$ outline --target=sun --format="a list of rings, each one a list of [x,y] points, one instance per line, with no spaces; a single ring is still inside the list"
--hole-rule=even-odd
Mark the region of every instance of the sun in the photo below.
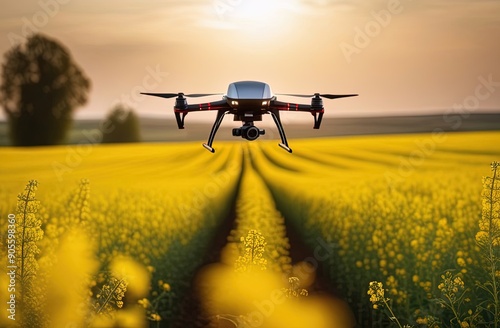
[[[296,24],[294,17],[300,10],[300,0],[240,0],[238,1],[229,1],[233,4],[228,10],[225,17],[232,25],[235,29],[246,33],[259,35],[263,36],[273,34],[278,34],[288,30]]]

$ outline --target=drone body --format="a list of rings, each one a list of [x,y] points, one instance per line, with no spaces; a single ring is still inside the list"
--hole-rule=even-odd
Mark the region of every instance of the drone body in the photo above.
[[[219,101],[188,105],[186,97],[202,97],[219,94],[194,94],[186,95],[182,93],[141,93],[147,95],[168,98],[176,98],[174,111],[179,129],[183,129],[185,116],[190,112],[205,111],[217,111],[217,116],[207,142],[202,145],[212,153],[216,151],[212,146],[215,136],[225,115],[234,114],[234,121],[240,121],[244,124],[239,128],[233,129],[233,136],[239,136],[250,141],[255,140],[261,135],[265,134],[265,130],[260,129],[253,124],[257,121],[262,121],[262,115],[271,114],[278,129],[281,139],[279,146],[291,153],[280,118],[280,111],[291,111],[310,112],[314,118],[314,128],[319,130],[324,112],[322,97],[330,99],[357,96],[357,94],[340,95],[322,94],[306,95],[284,94],[288,96],[311,97],[311,104],[300,104],[278,101],[267,83],[252,81],[238,81],[230,84],[226,95]]]

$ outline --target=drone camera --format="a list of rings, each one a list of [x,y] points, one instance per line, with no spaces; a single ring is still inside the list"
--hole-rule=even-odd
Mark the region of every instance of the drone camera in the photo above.
[[[235,136],[241,136],[242,134],[241,128],[234,128],[232,131],[232,135]]]
[[[239,128],[234,128],[232,131],[232,135],[235,136],[241,136],[241,137],[250,141],[256,140],[260,135],[264,135],[265,134],[265,130],[257,128],[256,126],[250,125],[246,125]]]

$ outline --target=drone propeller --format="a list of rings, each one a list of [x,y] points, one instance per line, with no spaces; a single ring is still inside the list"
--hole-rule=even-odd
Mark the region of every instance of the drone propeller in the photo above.
[[[174,93],[142,93],[140,94],[146,95],[159,97],[166,98],[172,98],[180,96],[181,97],[190,97],[192,98],[209,96],[220,95],[223,93],[198,94],[194,94]]]
[[[277,94],[280,95],[298,97],[309,98],[317,96],[319,97],[323,97],[329,99],[334,99],[341,98],[358,96],[358,94],[350,94],[342,95],[324,94],[316,93],[311,95],[293,94]]]

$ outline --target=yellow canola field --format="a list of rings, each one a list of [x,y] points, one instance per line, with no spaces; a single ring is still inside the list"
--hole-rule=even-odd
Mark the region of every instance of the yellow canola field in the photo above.
[[[203,255],[222,221],[226,218],[239,181],[242,154],[239,147],[229,145],[219,151],[217,158],[202,150],[199,144],[168,144],[76,146],[36,148],[0,148],[0,195],[2,268],[7,266],[7,214],[17,215],[17,259],[21,258],[23,245],[20,238],[28,239],[19,225],[23,222],[23,208],[34,208],[34,219],[26,224],[36,236],[44,236],[36,242],[38,251],[33,250],[34,261],[24,272],[33,272],[27,279],[37,283],[39,287],[17,289],[17,321],[7,319],[4,312],[0,318],[0,326],[52,327],[72,324],[78,326],[109,326],[113,324],[135,326],[146,320],[169,322],[176,316],[182,295],[189,289],[189,280],[203,260]],[[49,289],[54,289],[50,276],[57,276],[60,281],[54,286],[79,288],[86,304],[84,314],[78,317],[76,309],[68,309],[65,317],[58,316],[61,297],[53,299],[51,306]],[[137,316],[137,300],[126,297],[133,294],[133,290],[143,290],[141,283],[135,286],[134,277],[144,275],[133,268],[121,281],[117,263],[134,263],[123,267],[142,267],[150,276],[146,285],[146,292],[142,291],[139,296],[144,297]],[[38,186],[25,193],[36,197],[29,201],[18,200],[15,196],[22,192],[29,180],[38,180]],[[81,276],[90,276],[89,281],[74,281],[71,274],[78,269]],[[3,274],[0,280],[2,292],[7,290],[7,276]],[[1,292],[2,304],[6,304],[7,293]],[[69,265],[61,265],[65,260],[76,262]],[[68,255],[74,248],[81,251]],[[140,317],[139,322],[127,319]],[[69,294],[56,288],[62,294]]]
[[[256,167],[276,196],[277,206],[289,223],[299,231],[312,248],[316,247],[318,235],[335,247],[335,253],[321,264],[325,272],[349,301],[362,326],[384,326],[389,324],[375,314],[370,314],[367,291],[370,281],[382,282],[398,316],[405,319],[405,323],[413,325],[424,322],[424,318],[432,315],[444,320],[446,326],[446,315],[432,299],[440,297],[441,275],[447,270],[461,274],[471,292],[467,297],[472,311],[483,296],[474,285],[484,272],[475,237],[478,231],[481,214],[482,177],[490,175],[490,163],[500,159],[500,132],[476,132],[472,133],[450,133],[441,135],[423,134],[396,136],[378,136],[294,141],[294,156],[274,151],[275,144],[252,145],[251,151]]]
[[[427,314],[439,314],[438,307],[429,300],[439,294],[440,275],[449,268],[460,274],[472,290],[480,262],[475,241],[481,210],[481,177],[490,174],[489,163],[500,158],[500,132],[462,133],[347,137],[291,141],[294,154],[289,154],[278,148],[275,142],[221,143],[214,155],[204,151],[198,143],[45,147],[35,148],[0,148],[0,234],[1,264],[5,269],[7,258],[7,214],[16,212],[21,201],[16,198],[30,180],[37,180],[36,200],[39,204],[34,228],[43,230],[43,237],[38,243],[36,280],[38,287],[32,294],[34,302],[26,302],[31,326],[46,327],[71,324],[85,326],[134,325],[149,319],[151,326],[168,324],[179,312],[181,295],[189,288],[189,282],[219,224],[226,218],[237,191],[243,167],[254,167],[244,175],[247,192],[239,206],[241,222],[255,222],[255,230],[275,231],[275,235],[266,237],[271,247],[273,237],[284,242],[272,257],[286,258],[286,244],[279,221],[276,226],[264,224],[252,216],[262,216],[260,209],[274,217],[277,213],[270,210],[269,194],[261,189],[261,177],[275,196],[276,208],[314,250],[320,239],[335,249],[328,258],[317,258],[320,267],[348,301],[361,326],[384,326],[388,323],[372,310],[367,293],[369,281],[382,281],[399,317],[412,325]],[[81,304],[82,300],[87,302],[77,316],[70,305]],[[242,223],[243,230],[233,235],[236,241],[252,226]],[[1,275],[0,284],[2,291],[7,290],[7,275]],[[66,292],[76,284],[81,292],[76,296]],[[13,324],[2,314],[0,326]],[[8,294],[1,292],[0,301],[6,305]],[[110,296],[110,302],[103,304],[102,296]],[[106,291],[112,287],[119,292],[112,294]],[[471,294],[471,304],[478,295]],[[49,277],[57,277],[59,284]]]

